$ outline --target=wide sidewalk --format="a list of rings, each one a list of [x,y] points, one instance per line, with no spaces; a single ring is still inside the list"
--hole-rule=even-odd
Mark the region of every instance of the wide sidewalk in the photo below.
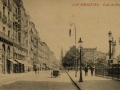
[[[0,74],[0,86],[11,83],[17,81],[21,80],[22,79],[30,76],[35,74],[36,73],[32,71],[30,72],[23,73],[19,73],[5,74]],[[44,73],[46,71],[40,71]]]
[[[67,72],[72,79],[77,85],[81,90],[120,90],[120,81],[110,79],[101,77],[97,77],[93,75],[92,77],[89,69],[88,74],[88,76],[85,76],[85,72],[83,70],[82,73],[83,82],[79,82],[80,72],[77,72],[77,77],[75,77],[75,71],[71,71]]]
[[[59,77],[55,78],[56,77],[51,77],[51,70],[47,70],[49,71],[39,71],[39,73],[36,73],[32,71],[30,72],[25,73],[21,73],[7,74],[0,74],[0,86],[12,83],[18,81],[43,81],[58,82],[71,82],[70,78],[68,76],[65,72],[60,72],[61,74]]]

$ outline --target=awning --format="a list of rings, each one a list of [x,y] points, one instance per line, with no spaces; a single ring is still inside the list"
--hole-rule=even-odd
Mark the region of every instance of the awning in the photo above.
[[[14,64],[17,64],[17,62],[12,59],[7,59],[10,61]]]
[[[34,67],[32,65],[25,61],[16,59],[16,61],[22,64],[25,64],[23,65],[30,67]]]
[[[22,64],[25,64],[25,61],[16,59],[16,61]]]

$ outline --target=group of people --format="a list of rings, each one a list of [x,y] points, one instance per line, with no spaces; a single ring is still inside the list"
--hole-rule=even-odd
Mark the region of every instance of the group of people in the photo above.
[[[92,66],[89,68],[88,68],[86,65],[84,69],[85,73],[85,76],[88,76],[88,69],[90,69],[91,73],[91,76],[93,76],[94,68]]]

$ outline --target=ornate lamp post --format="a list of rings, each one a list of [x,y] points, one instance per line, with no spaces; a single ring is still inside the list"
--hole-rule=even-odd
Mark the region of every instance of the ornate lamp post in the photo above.
[[[82,54],[81,56],[82,50],[82,44],[83,42],[80,37],[78,44],[79,42],[80,44],[80,75],[79,82],[83,82],[82,75],[82,70],[81,65],[81,61],[82,57],[81,59]]]
[[[77,50],[75,49],[76,51],[75,52],[75,66],[76,68],[75,73],[75,77],[77,77]],[[70,26],[74,25],[75,35],[75,47],[76,48],[76,27],[74,23],[72,22],[69,23]],[[70,32],[71,32],[71,31],[70,30]]]
[[[110,64],[114,62],[113,61],[111,58],[112,53],[111,52],[111,48],[113,40],[112,33],[110,30],[108,34],[109,40],[109,58],[108,62],[109,70],[109,74],[111,74],[112,73],[110,68]]]
[[[110,30],[108,34],[109,38],[109,59],[111,59],[111,45],[113,40],[112,36],[112,32]]]

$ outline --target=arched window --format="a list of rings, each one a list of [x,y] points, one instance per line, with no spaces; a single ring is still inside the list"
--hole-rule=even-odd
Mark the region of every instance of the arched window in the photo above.
[[[3,44],[2,47],[2,64],[4,62],[5,56],[5,44]]]
[[[7,52],[7,58],[10,58],[10,47],[8,45]]]

